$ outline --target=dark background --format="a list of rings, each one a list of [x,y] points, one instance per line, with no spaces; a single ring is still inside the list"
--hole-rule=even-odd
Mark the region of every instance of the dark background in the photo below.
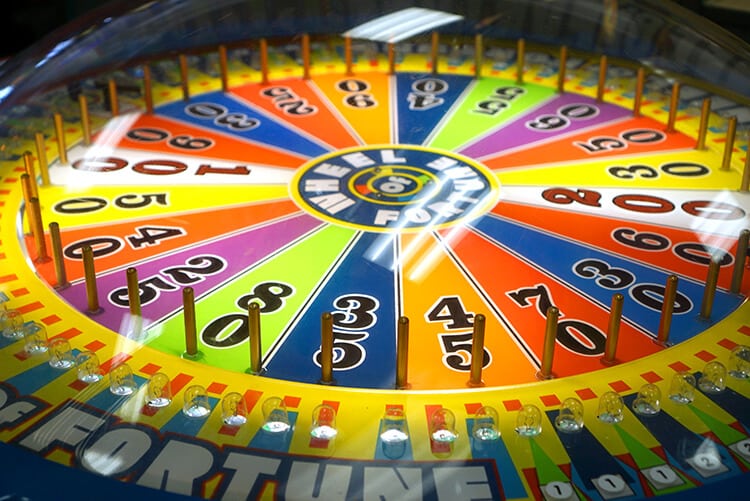
[[[106,4],[107,0],[6,0],[2,9],[3,17],[0,32],[0,57],[7,57],[25,48],[62,25],[91,10]],[[678,3],[712,20],[724,28],[734,32],[747,41],[750,41],[750,13],[713,8],[705,5],[711,3],[704,0],[679,0]]]

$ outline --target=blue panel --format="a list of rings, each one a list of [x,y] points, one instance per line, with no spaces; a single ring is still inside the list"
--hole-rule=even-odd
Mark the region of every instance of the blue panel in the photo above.
[[[200,430],[206,422],[206,418],[192,418],[187,416],[181,411],[173,416],[165,425],[161,427],[161,432],[172,432],[190,436],[197,436]],[[208,397],[209,404],[211,409],[215,409],[219,402],[219,399],[214,397]],[[171,405],[178,405],[180,404],[173,401]]]
[[[522,480],[518,474],[518,470],[514,465],[506,446],[502,439],[490,441],[483,441],[477,440],[472,436],[470,436],[472,458],[477,459],[491,459],[495,461],[496,467],[500,476],[501,484],[505,497],[509,499],[519,498],[520,499],[525,499],[529,497],[529,493],[525,490]],[[473,430],[474,419],[466,419],[467,425],[467,430]]]
[[[516,224],[495,216],[486,216],[472,223],[475,228],[499,244],[518,254],[562,281],[603,305],[610,305],[613,294],[622,293],[625,297],[623,317],[654,334],[658,332],[661,313],[661,299],[669,273],[659,270],[577,243]],[[680,278],[678,292],[687,308],[680,312],[676,306],[672,319],[670,340],[680,342],[697,335],[719,320],[725,317],[740,305],[743,298],[720,290],[716,291],[711,318],[707,320],[700,318],[699,312],[704,290],[703,284]],[[574,270],[585,260],[590,262],[583,274]],[[597,271],[591,265],[592,260],[601,263],[601,271]],[[621,278],[629,275],[635,278],[629,285]],[[613,277],[610,272],[613,268],[620,277]],[[644,298],[656,307],[644,305]],[[608,283],[614,286],[608,287],[601,285]]]
[[[155,111],[164,116],[187,122],[193,125],[232,135],[283,150],[310,157],[319,156],[329,151],[305,136],[286,127],[271,117],[255,109],[251,105],[218,91],[197,96],[188,101],[178,101],[157,107]]]
[[[279,452],[288,452],[295,429],[295,425],[297,420],[298,412],[287,412],[288,416],[290,429],[283,433],[274,433],[266,431],[261,427],[255,434],[248,445],[249,448],[274,451]]]
[[[656,415],[646,417],[633,413],[648,430],[659,442],[662,447],[677,464],[693,478],[699,478],[705,482],[725,479],[730,476],[742,474],[726,447],[690,430],[663,410]],[[707,475],[698,472],[689,461],[702,454],[713,457],[720,462],[720,466],[711,469],[719,473]],[[632,394],[622,398],[626,405],[630,408],[637,394]]]
[[[393,236],[373,233],[362,234],[340,262],[330,278],[325,279],[317,295],[266,366],[268,377],[314,383],[319,381],[321,375],[319,367],[313,363],[313,355],[320,347],[321,315],[325,312],[334,312],[334,377],[344,385],[371,388],[393,388],[395,384],[395,347],[396,329],[395,256]]]
[[[397,136],[399,144],[410,144],[421,145],[443,118],[473,79],[469,76],[443,75],[438,76],[424,73],[398,73],[396,79],[397,101]]]

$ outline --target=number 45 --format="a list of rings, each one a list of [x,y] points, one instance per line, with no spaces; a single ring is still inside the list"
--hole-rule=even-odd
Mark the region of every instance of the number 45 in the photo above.
[[[470,370],[471,364],[472,340],[472,332],[466,330],[473,328],[474,313],[467,312],[459,296],[443,296],[436,301],[425,316],[428,322],[440,322],[446,330],[458,330],[462,332],[451,332],[438,334],[443,354],[443,363],[452,370],[466,372]],[[482,367],[487,367],[491,361],[491,353],[483,347]]]

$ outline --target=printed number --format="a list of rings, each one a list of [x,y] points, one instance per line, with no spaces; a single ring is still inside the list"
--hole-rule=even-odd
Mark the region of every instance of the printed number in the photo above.
[[[614,177],[621,179],[634,179],[639,178],[646,179],[659,177],[659,170],[667,174],[680,177],[698,177],[706,175],[710,172],[709,168],[701,164],[686,162],[672,162],[661,165],[658,170],[652,167],[646,165],[614,166],[608,168],[607,172]]]
[[[65,214],[80,214],[96,212],[107,207],[109,203],[106,199],[98,197],[77,197],[79,198],[68,199],[57,203],[53,208],[54,211]],[[159,193],[155,194],[126,194],[118,197],[113,201],[116,207],[124,209],[133,209],[142,208],[152,204],[168,206],[167,197],[167,193]]]
[[[442,322],[445,329],[455,329],[472,328],[474,314],[466,311],[459,296],[448,296],[446,297],[441,297],[432,307],[426,315],[427,320],[431,322]]]
[[[271,99],[275,106],[286,114],[301,116],[313,114],[317,112],[317,107],[309,104],[307,100],[296,95],[292,90],[287,87],[281,86],[274,86],[261,91],[261,95]]]
[[[221,105],[213,103],[196,103],[186,106],[185,111],[190,116],[201,119],[212,119],[215,125],[227,128],[236,131],[245,131],[254,129],[260,125],[260,121],[250,117],[243,113],[237,112],[231,112],[225,107]]]
[[[474,313],[466,311],[459,296],[446,296],[438,299],[424,316],[430,322],[438,322],[443,324],[443,328],[447,330],[461,330],[465,332],[457,332],[439,333],[438,337],[443,355],[442,360],[444,364],[451,369],[464,372],[470,370],[471,364],[471,351],[473,332],[466,329],[473,329]],[[484,347],[482,358],[483,368],[491,363],[491,353]]]
[[[478,102],[472,112],[494,116],[510,106],[511,101],[527,92],[522,88],[518,87],[499,87],[485,100]]]
[[[696,242],[686,242],[675,245],[672,250],[679,257],[687,261],[708,266],[713,259],[719,261],[720,266],[726,266],[732,264],[734,259],[731,254],[720,248]],[[651,251],[659,251],[669,249],[673,243],[666,237],[655,233],[645,232],[639,232],[630,228],[616,228],[611,237],[620,244],[640,250]]]
[[[558,322],[556,337],[556,341],[569,350],[580,355],[590,356],[603,354],[606,341],[606,336],[594,326],[583,321],[572,319],[566,319]],[[546,319],[548,309],[554,305],[549,289],[543,284],[539,284],[533,287],[519,289],[515,291],[510,291],[505,294],[520,306],[525,308],[535,304],[537,313]],[[561,310],[560,317],[564,316]]]
[[[438,96],[446,92],[449,88],[448,83],[443,80],[435,78],[425,78],[414,81],[411,87],[412,91],[408,94],[407,99],[409,103],[409,109],[416,111],[425,111],[441,105],[445,102],[444,98]]]
[[[336,84],[337,89],[347,94],[344,98],[345,104],[351,107],[360,109],[372,107],[377,105],[377,102],[370,93],[363,92],[370,89],[369,83],[356,79],[345,79]]]
[[[443,353],[443,363],[447,366],[457,371],[469,371],[471,366],[471,360],[472,342],[473,332],[466,333],[443,333],[438,335]],[[491,361],[491,356],[486,347],[483,351],[482,362],[483,367],[487,367]]]
[[[179,161],[160,159],[142,161],[132,165],[131,168],[135,173],[150,175],[173,175],[185,172],[189,167],[189,165]],[[129,165],[127,160],[111,157],[106,157],[102,158],[83,158],[75,161],[70,165],[74,168],[80,170],[98,172],[111,172],[123,169]],[[217,167],[202,163],[195,173],[195,175],[213,174],[236,174],[247,175],[251,172],[247,166],[225,167]]]
[[[375,298],[370,296],[357,294],[351,294],[338,297],[332,302],[335,309],[332,313],[334,339],[333,344],[333,370],[350,370],[362,364],[366,357],[366,351],[361,343],[369,337],[369,333],[364,330],[375,325],[377,321],[377,311],[379,307],[379,301]],[[313,355],[313,360],[316,365],[321,366],[321,352],[320,347]]]
[[[161,270],[159,274],[138,281],[139,295],[141,307],[149,304],[158,299],[163,291],[174,291],[179,289],[178,285],[187,286],[202,281],[208,276],[215,275],[226,268],[226,263],[222,258],[212,255],[200,255],[188,259],[185,266],[178,266]],[[127,287],[122,287],[110,292],[109,299],[112,304],[122,307],[129,307],[129,300]],[[172,281],[165,280],[165,276]]]
[[[144,227],[135,227],[136,234],[128,236],[126,238],[130,245],[136,249],[146,246],[151,246],[160,244],[161,240],[179,237],[185,235],[186,233],[184,229],[176,227],[160,227],[144,226]]]
[[[122,248],[123,243],[120,239],[113,237],[97,237],[75,242],[65,247],[63,251],[64,255],[70,259],[79,260],[83,260],[83,248],[91,245],[93,257],[99,257],[111,254],[118,251]]]
[[[660,142],[666,137],[661,131],[650,129],[635,129],[633,130],[625,131],[620,134],[618,138],[610,137],[598,137],[590,139],[586,142],[579,141],[573,142],[574,145],[589,153],[596,153],[610,151],[616,149],[620,149],[627,148],[628,144],[644,144]]]
[[[685,201],[681,206],[682,211],[691,216],[707,219],[726,220],[735,220],[744,218],[746,214],[745,209],[729,203],[706,200]],[[657,196],[640,194],[626,194],[613,197],[611,201],[614,205],[624,210],[640,213],[667,213],[675,210],[675,206],[671,201]],[[591,207],[601,207],[601,194],[593,190],[581,189],[574,190],[565,188],[550,188],[543,191],[541,195],[544,200],[552,203],[564,205],[578,203]]]
[[[533,120],[527,122],[526,127],[542,132],[554,131],[559,129],[566,128],[572,121],[579,120],[584,120],[592,118],[599,114],[599,108],[588,104],[572,104],[560,108],[556,114],[549,114],[541,115]]]
[[[604,288],[615,290],[625,288],[632,284],[635,280],[634,275],[626,270],[618,268],[611,268],[607,263],[594,259],[586,259],[575,264],[573,268],[574,272],[579,276],[583,278],[593,278],[598,285]]]
[[[239,345],[248,338],[248,319],[247,310],[250,302],[257,302],[260,307],[260,313],[271,313],[280,309],[284,306],[284,298],[294,294],[294,289],[290,286],[280,282],[265,282],[257,285],[250,294],[243,295],[235,303],[243,313],[230,313],[214,319],[201,330],[201,339],[207,345],[217,348],[229,348]]]
[[[126,135],[130,140],[141,142],[158,142],[166,140],[169,145],[179,149],[200,150],[208,148],[215,144],[211,139],[203,138],[195,138],[189,135],[182,134],[170,138],[171,134],[163,129],[142,127],[129,130]]]

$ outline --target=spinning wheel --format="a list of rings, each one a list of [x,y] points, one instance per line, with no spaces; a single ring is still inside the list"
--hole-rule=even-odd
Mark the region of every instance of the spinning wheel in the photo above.
[[[114,496],[189,494],[208,498],[363,499],[611,499],[729,492],[745,482],[750,460],[748,274],[748,49],[708,43],[696,29],[713,29],[678,11],[663,12],[646,2],[499,3],[487,12],[473,5],[380,12],[360,6],[272,9],[253,4],[206,7],[191,4],[147,3],[59,44],[42,59],[30,54],[11,63],[5,75],[0,203],[2,311],[0,413],[3,453],[17,460],[8,477],[9,495],[48,496],[56,491],[32,481],[39,470],[63,482],[82,478]],[[687,16],[680,27],[668,16]]]

